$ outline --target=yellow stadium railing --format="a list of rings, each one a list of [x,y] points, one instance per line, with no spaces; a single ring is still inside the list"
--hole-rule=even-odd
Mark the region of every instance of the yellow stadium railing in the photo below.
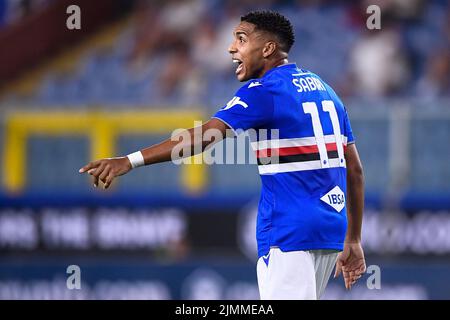
[[[5,121],[5,139],[3,157],[3,185],[7,191],[16,192],[23,190],[26,185],[27,156],[26,149],[28,136],[39,134],[50,136],[71,134],[72,135],[87,135],[90,139],[91,145],[90,149],[91,159],[97,159],[115,156],[115,145],[116,137],[121,134],[169,134],[173,130],[179,128],[188,128],[193,126],[195,121],[203,119],[203,115],[199,112],[191,111],[132,111],[110,112],[103,111],[89,112],[69,112],[65,111],[47,112],[17,112],[7,115]],[[193,159],[192,164],[182,164],[180,182],[189,193],[196,193],[204,189],[207,179],[207,170],[201,162]],[[72,171],[78,168],[67,168]]]

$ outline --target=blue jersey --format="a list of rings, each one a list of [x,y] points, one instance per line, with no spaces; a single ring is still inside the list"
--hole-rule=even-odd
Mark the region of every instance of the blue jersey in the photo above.
[[[214,115],[235,131],[239,129],[257,133],[250,135],[252,148],[256,153],[262,184],[262,190],[258,208],[257,231],[258,253],[260,257],[266,255],[272,247],[278,247],[283,251],[326,249],[342,250],[347,227],[345,203],[346,187],[346,164],[344,154],[346,146],[354,141],[350,124],[345,107],[334,91],[315,74],[299,68],[294,64],[286,64],[269,70],[262,78],[251,80],[239,89],[233,99]],[[267,134],[262,129],[270,130]]]

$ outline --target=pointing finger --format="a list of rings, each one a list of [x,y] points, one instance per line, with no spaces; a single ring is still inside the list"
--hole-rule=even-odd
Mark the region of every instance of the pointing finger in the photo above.
[[[94,161],[89,163],[85,166],[79,169],[79,173],[83,173],[89,170],[97,167],[100,163],[100,161]]]

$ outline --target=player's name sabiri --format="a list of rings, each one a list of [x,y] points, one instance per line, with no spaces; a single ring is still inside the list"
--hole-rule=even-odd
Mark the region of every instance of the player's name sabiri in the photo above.
[[[315,77],[311,76],[305,76],[308,75],[312,75],[311,73],[307,72],[308,73],[304,73],[292,74],[294,75],[291,75],[295,77],[292,81],[292,83],[296,88],[297,86],[297,92],[309,92],[318,90],[319,91],[326,91],[326,89],[324,85],[321,81],[321,80]]]

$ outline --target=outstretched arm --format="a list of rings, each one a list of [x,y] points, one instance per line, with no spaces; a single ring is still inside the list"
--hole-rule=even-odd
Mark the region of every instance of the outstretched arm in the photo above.
[[[185,154],[177,154],[182,158],[191,156],[204,151],[206,147],[219,141],[225,137],[227,126],[220,120],[213,118],[201,126],[200,130],[197,128],[188,129],[171,138],[167,139],[160,143],[141,150],[136,153],[143,165],[148,165],[172,160],[172,152],[176,145],[181,150],[191,150]],[[123,175],[130,171],[134,167],[128,156],[123,157],[111,158],[103,159],[91,162],[86,165],[79,170],[80,173],[87,173],[93,176],[94,180],[94,186],[97,187],[100,179],[104,184],[104,189],[108,189],[115,177]],[[203,134],[210,129],[214,129],[221,134],[220,140],[204,141]],[[188,136],[188,140],[183,138]]]
[[[347,168],[347,209],[348,227],[344,245],[344,250],[337,257],[335,277],[339,276],[342,271],[346,288],[350,289],[353,284],[357,281],[366,270],[364,254],[361,244],[361,233],[364,204],[364,180],[363,169],[361,163],[355,144],[350,144],[347,148],[345,155]]]

